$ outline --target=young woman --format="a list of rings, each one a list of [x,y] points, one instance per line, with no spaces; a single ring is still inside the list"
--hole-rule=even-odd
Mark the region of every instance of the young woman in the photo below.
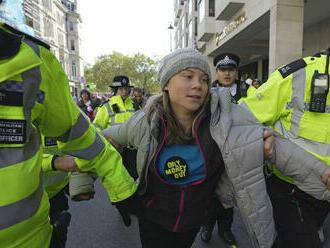
[[[272,215],[271,203],[266,192],[263,171],[264,154],[275,161],[279,148],[273,155],[273,140],[272,131],[266,131],[251,114],[238,105],[232,104],[230,92],[226,89],[211,93],[209,89],[211,76],[207,58],[195,49],[178,49],[164,58],[159,68],[158,77],[162,91],[161,95],[151,97],[144,109],[138,112],[122,125],[109,128],[102,131],[103,135],[119,145],[132,145],[138,149],[137,160],[137,168],[139,176],[139,189],[133,197],[116,205],[138,215],[142,248],[167,247],[187,248],[191,246],[198,231],[208,214],[209,205],[215,190],[224,205],[228,207],[235,205],[239,207],[254,247],[271,247],[276,237]],[[290,146],[283,140],[277,140],[281,148],[290,151]],[[281,156],[282,161],[289,157],[288,153]],[[321,190],[326,190],[325,185]]]

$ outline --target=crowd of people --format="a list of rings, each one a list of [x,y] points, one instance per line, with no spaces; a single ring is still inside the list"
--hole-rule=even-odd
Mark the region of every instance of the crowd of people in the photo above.
[[[16,17],[6,15],[6,1],[0,1],[0,14],[5,23],[0,23],[0,48],[0,70],[0,186],[0,247],[43,247],[64,248],[71,217],[68,205],[68,195],[75,201],[88,200],[94,197],[94,181],[98,177],[107,191],[111,202],[116,207],[126,226],[131,224],[130,215],[136,215],[142,248],[190,248],[199,232],[202,241],[209,242],[216,221],[219,235],[228,245],[237,246],[237,238],[231,229],[234,206],[239,210],[253,248],[322,248],[319,232],[330,209],[330,166],[329,65],[330,49],[308,57],[302,58],[276,70],[265,83],[255,78],[249,87],[237,80],[240,60],[239,56],[228,52],[216,55],[214,62],[216,82],[212,83],[211,69],[206,56],[192,48],[177,49],[164,57],[159,64],[157,76],[161,92],[147,99],[140,88],[134,88],[126,75],[116,75],[110,86],[114,96],[103,102],[92,97],[88,89],[82,90],[76,104],[70,93],[68,80],[60,64],[48,45],[21,30]]]

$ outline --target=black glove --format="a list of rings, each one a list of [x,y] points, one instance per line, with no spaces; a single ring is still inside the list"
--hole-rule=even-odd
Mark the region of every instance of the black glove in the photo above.
[[[136,191],[133,195],[126,199],[122,201],[114,203],[114,204],[120,211],[124,211],[128,213],[132,214],[140,218],[141,217],[144,215],[145,210],[145,206],[140,198],[137,194]]]
[[[116,206],[117,209],[121,216],[124,223],[126,227],[129,227],[131,224],[131,218],[128,212],[121,207]]]

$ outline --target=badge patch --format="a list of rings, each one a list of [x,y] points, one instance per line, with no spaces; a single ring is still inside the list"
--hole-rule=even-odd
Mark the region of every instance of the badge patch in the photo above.
[[[25,143],[26,139],[26,121],[24,120],[14,120],[0,119],[0,144],[21,144]]]
[[[48,137],[44,137],[44,142],[45,146],[57,146],[57,140],[56,138]]]
[[[164,166],[164,170],[166,177],[167,177],[173,180],[181,180],[185,179],[188,175],[188,166],[186,162],[183,158],[176,156],[174,157],[172,157],[167,160]]]
[[[284,78],[304,67],[307,65],[305,61],[303,59],[299,59],[279,69],[279,71],[281,74],[283,78]]]
[[[0,105],[13,106],[23,106],[23,93],[21,92],[16,92],[6,91],[0,90]]]

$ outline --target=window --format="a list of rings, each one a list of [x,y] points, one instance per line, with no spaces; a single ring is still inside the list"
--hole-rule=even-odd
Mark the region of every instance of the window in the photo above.
[[[31,27],[34,28],[33,21],[33,19],[31,17],[27,16],[25,16],[26,24]]]
[[[72,31],[74,30],[73,22],[71,20],[69,23],[69,30]]]
[[[210,17],[214,17],[215,15],[215,0],[209,0],[209,15]]]
[[[45,17],[43,18],[44,26],[44,33],[46,37],[54,37],[54,32],[53,25],[49,19]]]
[[[200,0],[198,5],[199,5],[198,11],[199,13],[198,17],[199,15],[199,22],[203,22],[202,21],[205,17],[205,0]]]
[[[62,31],[58,30],[58,42],[60,46],[63,45],[64,45],[64,35],[60,32]]]
[[[70,43],[71,50],[74,51],[75,49],[75,41],[73,40],[71,40]]]
[[[72,76],[75,80],[77,77],[77,72],[76,63],[74,62],[72,62]]]

